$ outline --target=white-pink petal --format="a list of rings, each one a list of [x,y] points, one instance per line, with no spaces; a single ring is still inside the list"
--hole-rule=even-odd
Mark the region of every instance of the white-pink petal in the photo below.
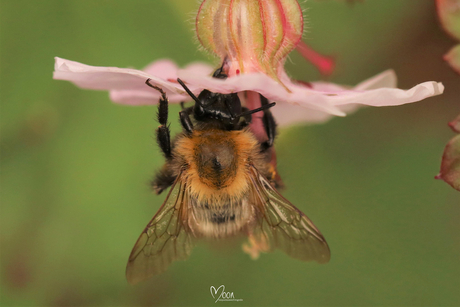
[[[184,69],[180,70],[175,63],[169,60],[160,60],[149,65],[143,71],[129,68],[103,67],[91,66],[68,60],[56,58],[54,78],[60,80],[67,80],[83,88],[110,91],[110,97],[114,102],[132,105],[156,104],[160,97],[158,92],[145,85],[145,80],[150,78],[152,83],[163,88],[166,92],[171,103],[190,100],[190,98],[176,81],[177,77],[181,78],[196,96],[204,89],[225,94],[230,93],[248,91],[257,92],[279,104],[272,110],[280,126],[300,122],[320,122],[329,119],[331,115],[341,116],[354,111],[361,106],[394,106],[417,101],[440,94],[445,90],[441,83],[433,82],[426,82],[419,84],[408,90],[396,89],[397,80],[394,71],[388,70],[364,81],[353,87],[343,86],[325,82],[314,82],[307,85],[291,81],[283,71],[281,79],[289,91],[279,83],[262,73],[243,74],[223,80],[212,78],[213,67],[204,63],[192,63]]]
[[[80,87],[85,89],[106,90],[111,90],[115,89],[122,90],[128,89],[131,90],[136,89],[141,90],[147,86],[144,83],[146,79],[151,78],[153,83],[157,84],[171,91],[181,88],[179,84],[175,85],[175,84],[164,79],[139,70],[126,68],[108,67],[100,67],[87,65],[59,58],[56,58],[55,66],[54,79],[70,81]]]
[[[271,109],[272,113],[274,116],[279,127],[283,127],[292,125],[297,124],[316,124],[323,123],[329,120],[334,117],[334,115],[316,110],[308,109],[300,106],[284,103],[277,103],[277,105]],[[348,115],[354,112],[361,107],[359,105],[346,105],[339,108],[342,112]]]
[[[193,84],[201,88],[210,90],[212,92],[216,92],[224,94],[246,91],[254,91],[263,95],[268,99],[274,101],[291,103],[298,106],[301,101],[306,92],[293,92],[289,93],[284,87],[274,80],[266,75],[261,73],[254,73],[244,74],[223,80],[210,77],[206,75],[198,75],[191,71],[186,69],[179,71],[179,77],[181,79],[189,84]],[[307,108],[324,112],[338,116],[345,116],[345,114],[338,108],[332,105],[328,102],[320,103],[311,102],[304,99],[303,105]]]
[[[178,72],[180,78],[186,81],[215,92],[226,93],[237,92],[249,90],[258,92],[273,101],[277,101],[279,105],[273,108],[273,112],[278,115],[277,120],[283,123],[283,118],[289,118],[286,114],[293,113],[292,117],[299,121],[303,118],[308,121],[312,120],[316,122],[325,120],[329,117],[323,113],[342,116],[356,109],[357,105],[380,106],[395,106],[422,100],[429,97],[441,94],[444,89],[442,83],[434,82],[426,82],[419,84],[408,90],[396,89],[396,75],[391,69],[362,82],[353,88],[323,82],[313,83],[308,86],[290,81],[287,77],[281,79],[290,92],[266,75],[260,74],[246,74],[232,77],[225,80],[219,80],[206,76],[197,76],[186,70],[182,70]],[[297,105],[306,109],[296,108]],[[287,104],[292,105],[287,108]]]
[[[286,126],[295,124],[310,123],[308,124],[322,123],[330,119],[334,115],[316,110],[312,110],[296,105],[282,102],[271,110],[274,115],[279,126]],[[368,90],[383,87],[394,88],[397,84],[397,78],[395,72],[392,70],[387,70],[367,80],[363,81],[353,88],[349,88],[335,84],[321,81],[309,83],[311,89],[322,92],[337,92],[349,90]],[[339,109],[348,115],[354,112],[362,106],[355,104],[350,104],[348,105],[340,106]]]
[[[160,97],[160,93],[150,88],[146,90],[113,90],[109,91],[110,98],[113,102],[123,104],[135,106],[155,104],[159,102]],[[167,92],[167,96],[170,103],[178,103],[182,101],[187,101],[191,99],[186,93],[182,94],[178,94],[174,92]]]
[[[165,90],[171,102],[178,102],[189,98],[183,89],[176,81],[178,68],[176,64],[169,60],[161,60],[153,63],[146,67],[144,71],[129,68],[103,67],[92,66],[56,57],[55,60],[55,70],[53,75],[53,79],[70,81],[81,88],[99,90],[106,90],[110,91],[110,97],[115,102],[133,105],[153,104],[157,103],[160,96],[158,92],[144,84],[149,77],[152,84],[159,86]],[[198,73],[208,73],[212,71],[212,66],[202,63],[193,63],[186,67]],[[191,84],[190,89],[197,94],[202,90]]]
[[[143,69],[141,70],[149,75],[153,75],[161,78],[165,80],[176,80],[177,78],[177,72],[179,68],[178,67],[172,60],[167,59],[163,59],[151,63]]]

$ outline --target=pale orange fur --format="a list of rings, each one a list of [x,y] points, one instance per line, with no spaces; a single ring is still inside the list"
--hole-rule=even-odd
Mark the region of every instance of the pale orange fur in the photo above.
[[[248,166],[251,164],[256,165],[263,165],[259,151],[259,145],[253,134],[245,130],[233,131],[226,131],[215,129],[202,131],[196,129],[190,137],[180,137],[175,144],[175,155],[181,158],[188,167],[184,172],[184,179],[188,184],[191,196],[195,198],[199,201],[206,199],[210,203],[220,204],[224,200],[228,200],[229,198],[238,199],[247,193],[249,187]],[[204,181],[198,174],[198,167],[196,162],[197,146],[202,143],[211,141],[218,142],[232,142],[235,148],[237,158],[236,174],[227,180],[225,186],[219,189],[211,186]],[[210,139],[209,135],[214,137]],[[202,135],[206,133],[206,136]]]

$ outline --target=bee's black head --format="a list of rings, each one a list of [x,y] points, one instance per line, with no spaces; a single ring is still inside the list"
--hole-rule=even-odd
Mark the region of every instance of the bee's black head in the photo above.
[[[251,114],[267,109],[275,105],[275,103],[267,104],[253,110],[249,110],[243,107],[237,93],[224,94],[212,92],[205,89],[196,97],[180,79],[176,79],[195,102],[193,109],[193,116],[198,122],[211,123],[225,130],[239,130],[248,125],[252,119]],[[213,78],[222,79],[226,79],[227,77],[223,70],[224,65],[213,73]],[[243,118],[243,124],[240,123],[240,118]]]
[[[230,130],[234,130],[234,127],[239,121],[242,110],[241,101],[236,93],[228,94],[213,93],[207,90],[203,90],[198,97],[199,103],[196,102],[193,111],[194,116],[197,121],[208,122],[217,122],[222,123],[224,127],[230,128]]]

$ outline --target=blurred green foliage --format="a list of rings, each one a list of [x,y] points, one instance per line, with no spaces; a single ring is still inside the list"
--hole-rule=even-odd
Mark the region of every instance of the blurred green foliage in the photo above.
[[[400,77],[400,86],[406,88],[427,80],[442,81],[446,87],[445,95],[403,107],[363,109],[351,117],[334,119],[325,125],[284,128],[277,139],[279,169],[287,187],[283,194],[310,217],[326,236],[332,252],[332,261],[326,265],[298,262],[281,253],[265,255],[254,262],[236,246],[222,250],[199,245],[188,261],[174,263],[167,272],[135,287],[127,285],[124,274],[127,257],[140,232],[157,210],[166,196],[151,195],[147,183],[163,161],[154,141],[155,107],[130,107],[111,104],[106,93],[80,90],[68,82],[52,81],[53,57],[57,56],[92,65],[142,68],[155,59],[170,58],[182,65],[195,60],[212,60],[199,51],[193,33],[193,13],[199,4],[189,0],[133,0],[129,1],[87,0],[0,0],[1,188],[1,260],[0,301],[2,306],[92,306],[215,305],[208,289],[224,284],[241,302],[219,304],[248,306],[419,305],[460,305],[460,194],[444,183],[433,179],[439,169],[440,157],[445,144],[452,134],[445,124],[459,112],[460,80],[443,62],[442,56],[452,43],[438,26],[433,1],[394,0],[366,1],[352,5],[337,1],[308,1],[306,40],[319,51],[336,56],[338,69],[330,81],[353,84],[388,68],[394,68]],[[288,72],[297,79],[314,80],[321,78],[312,66],[293,53],[287,64]],[[179,124],[173,119],[173,132],[179,131]],[[177,113],[179,106],[173,106],[171,114]]]

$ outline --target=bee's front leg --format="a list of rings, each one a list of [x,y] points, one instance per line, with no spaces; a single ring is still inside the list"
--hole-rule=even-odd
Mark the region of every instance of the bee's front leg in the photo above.
[[[163,89],[150,83],[150,79],[147,79],[145,83],[149,86],[160,92],[161,95],[159,103],[157,117],[160,125],[156,131],[157,135],[157,142],[164,155],[168,159],[172,158],[171,148],[170,133],[168,122],[167,124],[168,118],[168,100],[166,94]]]

